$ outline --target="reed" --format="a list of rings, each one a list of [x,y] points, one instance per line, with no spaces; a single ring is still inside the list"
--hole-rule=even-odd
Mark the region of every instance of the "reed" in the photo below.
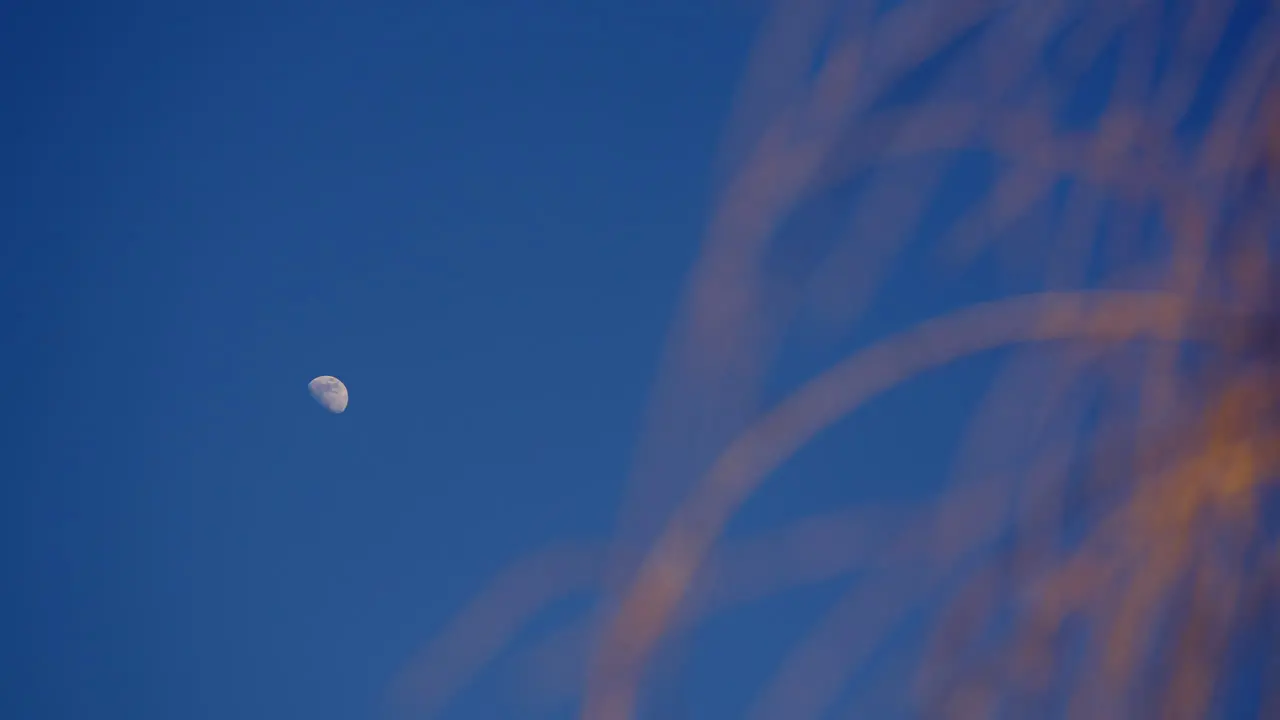
[[[1242,676],[1271,673],[1249,700],[1261,719],[1280,715],[1280,662],[1250,656],[1280,615],[1280,546],[1275,505],[1280,483],[1280,309],[1273,260],[1280,216],[1280,8],[1266,1],[791,0],[776,2],[751,59],[722,148],[721,186],[679,316],[674,322],[615,535],[610,541],[535,554],[506,572],[406,673],[400,688],[424,712],[436,712],[540,607],[570,591],[593,592],[598,609],[559,641],[588,659],[576,689],[583,720],[623,720],[638,716],[655,656],[712,612],[790,586],[860,572],[859,579],[779,664],[777,675],[751,702],[751,717],[957,717],[1199,718],[1224,714]],[[725,537],[724,528],[780,465],[868,400],[959,358],[997,353],[1002,370],[973,416],[944,492],[917,507],[836,509],[756,540]],[[902,281],[903,256],[931,258],[942,277],[1003,261],[1008,292],[954,307],[860,347],[775,400],[778,360],[799,337],[837,347],[864,326],[885,285]],[[899,626],[930,628],[899,681],[847,698],[849,682]],[[800,238],[788,223],[823,202],[841,207],[838,219]]]

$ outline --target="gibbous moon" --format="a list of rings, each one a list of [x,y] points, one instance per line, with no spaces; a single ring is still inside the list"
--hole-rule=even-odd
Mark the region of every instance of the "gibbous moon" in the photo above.
[[[312,380],[309,384],[310,393],[315,400],[331,412],[336,414],[341,413],[346,409],[348,402],[348,391],[344,384],[334,376],[320,376]]]

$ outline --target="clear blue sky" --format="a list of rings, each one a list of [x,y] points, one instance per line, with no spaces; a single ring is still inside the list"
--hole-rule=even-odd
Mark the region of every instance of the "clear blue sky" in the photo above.
[[[6,429],[17,471],[0,489],[5,578],[0,717],[131,720],[377,717],[391,677],[505,563],[555,537],[604,537],[611,528],[662,342],[709,211],[713,158],[759,17],[744,2],[516,2],[317,2],[28,2],[0,8],[0,78],[9,109],[0,114],[0,266],[0,316],[13,339]],[[881,495],[912,494],[946,468],[945,453],[920,453],[913,436],[955,429],[978,392],[983,370],[971,365],[925,382],[863,424],[853,445],[815,450],[786,471],[808,483],[746,510],[748,525],[849,499],[849,473],[829,459],[852,452]],[[751,636],[710,628],[724,659],[694,678],[725,693],[697,701],[710,718],[741,710],[743,678],[762,678],[802,626],[779,620]],[[332,373],[350,386],[350,409],[329,416],[306,395],[309,379]],[[469,693],[453,717],[507,717],[514,707],[491,676],[492,695]],[[899,324],[938,299],[917,286],[904,286],[877,329]],[[823,587],[782,607],[808,621],[835,594]],[[969,278],[956,296],[980,296],[994,287]],[[812,371],[819,358],[796,357],[796,370]]]
[[[470,2],[321,2],[52,2],[8,4],[0,13],[0,70],[7,99],[3,125],[4,319],[18,341],[9,419],[18,464],[0,503],[9,556],[0,715],[16,718],[371,718],[392,675],[494,572],[519,554],[557,536],[604,535],[612,521],[661,343],[706,218],[711,160],[758,18],[727,3]],[[350,386],[351,408],[335,418],[307,396],[308,380],[333,373]]]

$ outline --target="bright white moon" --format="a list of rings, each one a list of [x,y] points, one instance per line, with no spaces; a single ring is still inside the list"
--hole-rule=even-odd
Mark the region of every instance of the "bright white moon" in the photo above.
[[[344,384],[334,376],[320,376],[312,380],[309,384],[309,389],[313,398],[332,413],[341,413],[346,409],[348,402],[348,391]]]

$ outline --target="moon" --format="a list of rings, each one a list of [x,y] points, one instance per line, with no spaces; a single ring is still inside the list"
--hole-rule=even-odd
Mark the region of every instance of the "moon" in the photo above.
[[[340,414],[346,409],[348,402],[348,392],[346,386],[334,376],[319,376],[312,380],[308,386],[311,395],[318,403],[334,414]]]

